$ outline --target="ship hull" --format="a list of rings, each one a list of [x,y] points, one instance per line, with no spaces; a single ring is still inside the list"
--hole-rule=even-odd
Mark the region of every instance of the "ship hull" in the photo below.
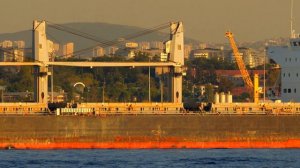
[[[0,148],[5,149],[91,149],[97,148],[114,149],[140,149],[163,148],[300,148],[300,119],[300,115],[197,115],[117,115],[95,116],[0,116]]]

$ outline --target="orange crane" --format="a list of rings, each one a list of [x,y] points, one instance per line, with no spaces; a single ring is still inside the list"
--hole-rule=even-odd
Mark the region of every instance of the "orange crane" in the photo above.
[[[239,51],[233,36],[233,33],[229,31],[227,31],[226,34],[225,34],[229,41],[232,49],[233,50],[233,54],[236,61],[239,69],[241,73],[243,79],[246,86],[249,90],[253,90],[253,98],[255,103],[258,103],[259,99],[258,82],[258,76],[256,73],[254,76],[254,85],[247,70],[241,55]],[[251,93],[250,95],[252,95]]]

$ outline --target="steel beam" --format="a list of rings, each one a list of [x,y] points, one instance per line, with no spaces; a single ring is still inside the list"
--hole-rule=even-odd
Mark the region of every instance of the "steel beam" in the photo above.
[[[0,62],[0,66],[41,66],[44,64],[37,62]]]
[[[181,66],[175,63],[171,62],[46,62],[45,64],[49,65],[60,66],[64,66],[83,67],[150,67],[168,67],[173,66],[173,67],[177,66]]]

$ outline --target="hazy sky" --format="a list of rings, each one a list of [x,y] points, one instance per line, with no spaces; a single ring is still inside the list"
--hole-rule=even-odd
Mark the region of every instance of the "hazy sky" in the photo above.
[[[208,42],[225,42],[224,34],[226,30],[231,30],[239,41],[253,41],[260,40],[272,37],[288,37],[290,33],[290,0],[0,0],[1,4],[0,17],[1,22],[0,33],[14,32],[26,29],[31,29],[33,19],[43,19],[51,21],[55,23],[78,22],[102,22],[127,25],[149,28],[167,22],[180,20],[184,22],[186,35],[198,40]],[[296,32],[300,32],[300,0],[294,0],[295,9],[294,12]]]

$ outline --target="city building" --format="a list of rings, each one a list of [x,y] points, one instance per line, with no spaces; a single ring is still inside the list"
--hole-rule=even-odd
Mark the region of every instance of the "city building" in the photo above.
[[[194,47],[190,44],[186,44],[185,46],[184,44],[184,57],[185,59],[189,59],[190,57],[191,52],[193,48]]]
[[[269,63],[270,61],[267,55],[266,54],[265,50],[253,50],[255,49],[240,47],[242,48],[239,48],[240,55],[241,55],[246,66],[250,66],[248,67],[253,68],[264,64],[265,63]],[[231,50],[230,59],[232,62],[236,62],[235,58]]]
[[[254,58],[255,66],[259,66],[264,64],[265,63],[269,63],[270,61],[269,57],[267,55],[265,50],[260,50],[262,51],[256,51],[256,53]]]
[[[134,42],[129,42],[125,43],[125,48],[128,49],[137,49],[138,47],[138,43]]]
[[[49,57],[49,60],[54,60],[55,55],[53,54],[55,54],[54,51],[54,45],[53,41],[49,40],[47,40],[47,44]]]
[[[13,46],[13,42],[9,40],[5,40],[6,41],[3,41],[1,46],[3,47],[1,48],[12,48]]]
[[[10,53],[13,51],[9,50],[0,50],[0,60],[1,62],[5,62],[9,61],[9,62],[13,60],[13,53]]]
[[[165,62],[168,60],[168,54],[167,53],[163,53],[163,51],[160,55],[160,61]]]
[[[153,41],[150,43],[151,47],[150,45],[151,49],[156,49],[163,50],[165,46],[163,42],[159,41]]]
[[[54,60],[57,55],[62,54],[60,53],[59,52],[60,46],[59,44],[54,42],[50,40],[47,40],[48,50],[49,56],[49,60]]]
[[[134,53],[137,51],[138,47],[138,43],[134,42],[128,42],[126,43],[125,44],[125,50],[129,51],[128,52],[127,55],[127,59],[131,59],[135,57],[136,54]]]
[[[23,62],[24,60],[24,50],[20,49],[13,49],[13,53],[14,61],[19,62]]]
[[[151,49],[149,50],[144,50],[143,53],[145,53],[152,57],[157,56],[159,56],[160,58],[161,54],[162,52],[163,54],[163,50],[159,49]]]
[[[64,92],[64,90],[62,90],[58,92],[53,92],[53,102],[55,103],[59,103],[67,101],[66,100],[67,94],[68,93]],[[52,92],[49,92],[48,98],[48,102],[51,102],[52,100]]]
[[[131,59],[135,57],[136,55],[134,50],[128,50],[127,57],[127,59]]]
[[[16,48],[21,49],[25,48],[25,41],[21,40],[17,40],[19,41],[14,41],[13,43],[13,47]]]
[[[225,58],[225,54],[224,50],[212,48],[207,48],[203,49],[199,49],[193,50],[191,52],[191,56],[193,59],[198,58],[202,58],[211,59],[215,58],[219,60],[224,60]]]
[[[246,65],[247,65],[251,68],[255,67],[254,56],[255,58],[255,52],[253,52],[253,50],[249,48],[239,48],[240,55],[241,55],[245,64]],[[234,60],[234,57],[233,58]]]
[[[107,53],[111,56],[114,56],[119,48],[115,46],[111,46],[110,48],[109,46],[109,52]]]
[[[98,46],[94,48],[93,51],[93,57],[103,57],[106,53],[105,49],[99,46]]]
[[[3,62],[23,62],[24,60],[24,50],[20,49],[9,48],[5,48],[5,50],[0,50],[0,61]]]
[[[199,49],[203,49],[208,48],[206,43],[200,43],[199,45]]]
[[[248,91],[245,85],[244,86],[244,81],[242,76],[240,70],[215,70],[215,73],[217,77],[218,82],[219,80],[220,82],[221,78],[225,78],[231,82],[234,86],[233,90],[231,90],[232,94],[236,96],[238,96],[245,92],[249,92]],[[248,70],[248,71],[251,77],[252,76],[255,74],[258,74],[259,76],[260,86],[264,85],[263,84],[264,70]],[[267,70],[266,73],[268,73]]]
[[[59,51],[60,47],[60,46],[58,43],[54,43],[53,46],[55,52],[57,53]]]
[[[265,64],[264,63],[266,58],[266,63],[270,62],[269,61],[269,58],[266,57],[265,51],[260,52],[253,50],[255,49],[247,48],[242,47],[244,48],[239,48],[240,55],[241,55],[245,64],[251,68],[253,68],[257,66]],[[231,55],[231,60],[232,62],[236,62],[235,58],[232,52]]]
[[[34,100],[34,94],[35,93],[31,92],[25,91],[27,92],[3,92],[1,96],[2,98],[2,102],[33,102]]]
[[[69,58],[73,56],[74,48],[74,43],[72,42],[68,42],[67,44],[63,45],[63,54],[64,58]]]
[[[139,49],[139,50],[144,51],[145,50],[149,50],[150,48],[150,42],[140,42],[138,43]]]

